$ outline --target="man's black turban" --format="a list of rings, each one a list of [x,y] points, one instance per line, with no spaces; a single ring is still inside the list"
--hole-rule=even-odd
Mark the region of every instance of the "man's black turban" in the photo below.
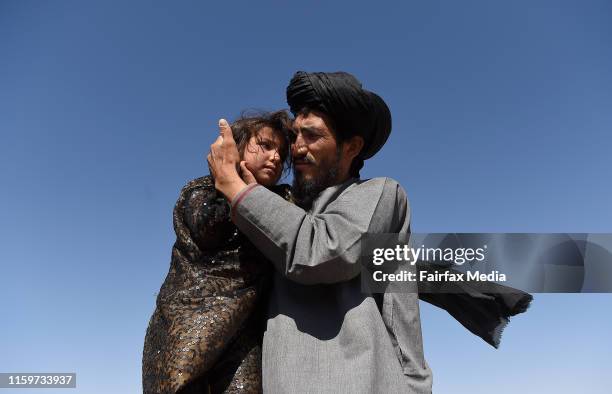
[[[294,115],[306,107],[311,110],[321,111],[330,117],[334,124],[336,132],[342,140],[357,135],[364,137],[364,146],[358,157],[368,159],[375,155],[385,143],[391,131],[391,114],[385,102],[376,94],[362,88],[361,83],[353,76],[345,72],[323,73],[307,73],[299,70],[291,80],[287,89],[287,102]]]

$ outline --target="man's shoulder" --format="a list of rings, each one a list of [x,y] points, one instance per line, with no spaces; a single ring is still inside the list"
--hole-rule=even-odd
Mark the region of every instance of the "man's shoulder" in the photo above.
[[[377,201],[379,205],[388,207],[391,206],[407,206],[408,202],[406,193],[400,184],[394,179],[387,177],[378,177],[367,179],[353,179],[344,184],[337,192],[336,197],[332,197],[331,200],[335,200],[341,202],[349,202],[354,205],[356,201]]]
[[[362,184],[366,184],[387,185],[399,185],[399,184],[395,179],[388,177],[373,177],[375,178],[364,179],[358,180],[358,183]]]
[[[406,193],[402,186],[395,179],[388,177],[376,177],[368,179],[357,180],[354,185],[355,188],[366,190],[381,190],[384,195],[400,195],[406,198]]]

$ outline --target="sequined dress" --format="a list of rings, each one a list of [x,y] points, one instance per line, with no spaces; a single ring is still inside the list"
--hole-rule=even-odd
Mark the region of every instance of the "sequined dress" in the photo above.
[[[149,322],[144,343],[142,375],[144,393],[205,393],[226,392],[261,393],[261,344],[264,312],[260,301],[273,269],[260,253],[237,229],[230,220],[230,208],[226,199],[215,190],[212,178],[207,176],[190,181],[182,190],[174,209],[173,218],[176,240],[172,250],[170,269],[157,297],[156,308]],[[270,188],[289,200],[289,188],[285,185],[279,185]]]

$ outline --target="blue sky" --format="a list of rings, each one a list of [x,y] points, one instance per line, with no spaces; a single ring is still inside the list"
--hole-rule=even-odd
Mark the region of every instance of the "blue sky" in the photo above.
[[[416,232],[612,232],[610,169],[612,165],[612,3],[604,1],[549,1],[287,2],[281,1],[233,2],[5,1],[0,1],[0,237],[1,251],[0,306],[4,314],[0,344],[0,372],[77,372],[76,393],[140,392],[140,364],[143,338],[159,287],[167,272],[173,238],[171,211],[182,184],[208,172],[203,158],[214,138],[218,117],[232,118],[247,108],[274,109],[286,107],[284,90],[294,71],[350,71],[387,101],[393,114],[393,132],[387,144],[364,168],[363,177],[390,176],[405,187],[412,207],[412,230]],[[434,390],[438,393],[579,393],[603,393],[612,383],[611,295],[585,294],[538,294],[529,312],[512,320],[497,351],[471,335],[444,312],[421,303],[426,358],[434,372]]]

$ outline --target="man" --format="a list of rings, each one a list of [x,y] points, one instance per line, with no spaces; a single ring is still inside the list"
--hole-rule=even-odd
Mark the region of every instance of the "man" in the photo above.
[[[362,293],[359,277],[360,239],[364,233],[408,233],[410,212],[405,192],[398,183],[389,178],[359,179],[359,171],[365,161],[381,149],[391,131],[391,117],[388,107],[379,96],[362,88],[358,80],[346,73],[311,73],[297,72],[287,88],[287,100],[295,117],[292,150],[295,174],[293,190],[297,205],[291,204],[255,183],[244,182],[236,170],[239,164],[245,179],[249,179],[249,171],[239,158],[229,127],[225,121],[220,121],[221,135],[212,146],[208,159],[217,189],[231,201],[233,222],[272,262],[276,268],[263,347],[263,383],[265,392],[348,392],[431,393],[432,374],[423,356],[418,300],[416,292],[383,295],[378,304],[371,294]]]

